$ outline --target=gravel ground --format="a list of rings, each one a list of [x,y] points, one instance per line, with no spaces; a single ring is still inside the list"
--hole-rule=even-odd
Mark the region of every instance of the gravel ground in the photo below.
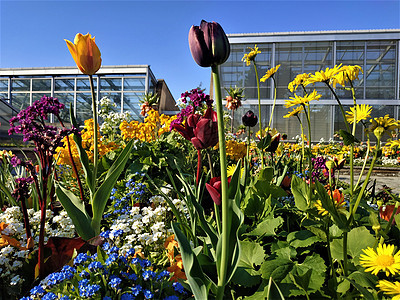
[[[380,189],[385,185],[391,188],[393,193],[394,193],[399,196],[400,190],[400,177],[398,176],[379,176],[372,174],[370,180],[371,182],[376,179],[376,189]],[[348,175],[341,175],[340,174],[339,179],[346,182],[350,182],[350,176]],[[354,178],[356,182],[358,179],[359,174],[357,174]],[[365,175],[361,178],[365,179]]]

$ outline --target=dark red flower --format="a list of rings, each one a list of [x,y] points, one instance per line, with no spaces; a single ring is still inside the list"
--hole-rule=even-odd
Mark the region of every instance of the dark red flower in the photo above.
[[[192,56],[196,63],[202,67],[209,67],[213,65],[219,65],[224,63],[228,59],[230,52],[230,45],[227,37],[221,26],[215,22],[207,22],[202,19],[200,26],[192,26],[189,32],[189,45]]]
[[[221,177],[219,176],[217,177],[215,177],[211,178],[210,183],[206,183],[206,187],[212,199],[215,203],[217,205],[221,205]],[[228,177],[228,186],[231,180],[231,177]]]
[[[278,147],[280,139],[280,132],[272,137],[271,136],[271,141],[270,145],[264,150],[267,152],[275,153]]]
[[[254,127],[257,123],[258,119],[256,115],[250,110],[246,112],[244,116],[243,114],[242,121],[243,125],[250,127]]]
[[[381,206],[379,209],[379,214],[381,218],[387,221],[389,221],[393,212],[395,208],[395,205],[384,205],[386,206]],[[400,207],[398,207],[396,212],[395,215],[399,214],[400,212]],[[393,218],[393,223],[394,225],[395,221]]]
[[[208,108],[203,116],[196,120],[196,118],[192,118],[188,117],[187,122],[194,127],[193,134],[194,132],[194,137],[191,139],[192,143],[197,150],[205,149],[211,147],[215,146],[218,142],[218,129],[217,116],[216,112],[214,112],[212,108]]]

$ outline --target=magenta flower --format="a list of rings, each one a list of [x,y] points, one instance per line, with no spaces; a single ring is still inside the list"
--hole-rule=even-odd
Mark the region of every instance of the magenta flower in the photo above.
[[[218,131],[217,116],[216,112],[214,112],[212,108],[208,108],[203,116],[199,118],[194,117],[190,116],[188,117],[187,122],[190,126],[194,128],[193,132],[194,136],[191,140],[192,143],[197,150],[204,149],[215,146],[218,142]]]
[[[217,22],[207,22],[202,19],[200,26],[192,26],[189,32],[189,38],[188,36],[190,50],[193,58],[198,65],[202,67],[209,67],[213,65],[219,65],[224,63],[228,59],[230,52],[230,47],[228,39],[222,27]]]

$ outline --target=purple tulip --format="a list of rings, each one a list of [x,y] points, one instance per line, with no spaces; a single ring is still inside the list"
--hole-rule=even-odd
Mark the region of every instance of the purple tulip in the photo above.
[[[215,177],[211,178],[210,183],[206,183],[207,192],[208,191],[212,199],[215,203],[217,205],[221,205],[221,177],[219,176],[217,177]],[[229,186],[231,179],[231,177],[228,177],[228,186]]]
[[[222,27],[217,22],[207,22],[202,19],[200,26],[192,26],[190,30],[188,39],[191,52],[193,58],[198,65],[202,67],[209,67],[213,65],[219,65],[224,63],[228,59],[230,52],[230,47],[228,39]]]
[[[242,121],[243,125],[250,127],[254,127],[257,123],[258,119],[256,115],[250,110],[246,112],[244,116],[243,114]]]
[[[218,142],[218,131],[217,116],[216,112],[214,112],[212,108],[208,108],[205,113],[201,118],[193,118],[192,119],[190,115],[187,120],[187,123],[194,128],[193,132],[194,136],[191,140],[194,147],[198,150],[204,149],[215,146]]]

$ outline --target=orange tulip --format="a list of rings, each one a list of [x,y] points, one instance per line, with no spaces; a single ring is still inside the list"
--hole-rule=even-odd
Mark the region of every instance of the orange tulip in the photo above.
[[[99,69],[101,65],[101,55],[100,51],[95,42],[95,37],[92,38],[90,34],[83,35],[79,32],[75,37],[74,43],[67,40],[65,40],[67,44],[69,50],[75,62],[78,67],[84,74],[88,75],[92,75],[96,73]]]

